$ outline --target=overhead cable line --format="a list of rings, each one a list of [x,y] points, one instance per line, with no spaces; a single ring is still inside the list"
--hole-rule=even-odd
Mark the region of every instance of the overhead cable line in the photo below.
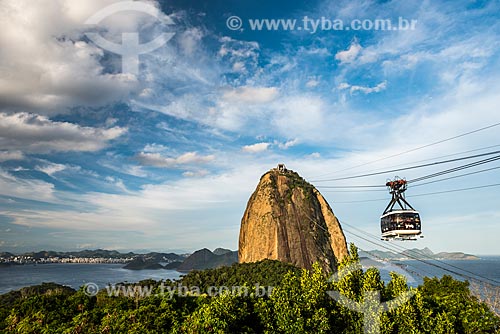
[[[500,183],[496,183],[496,184],[485,185],[472,187],[457,189],[442,191],[429,193],[423,194],[419,194],[408,196],[406,197],[416,197],[432,195],[447,193],[457,192],[464,191],[479,189],[485,188],[494,187],[500,186]]]
[[[467,173],[436,180],[412,185],[412,187],[417,187],[430,184],[458,178],[477,174],[493,170],[500,169],[500,166],[489,168]],[[385,192],[385,189],[361,189],[357,190],[339,190],[325,191],[331,193],[336,192],[334,193],[343,192]],[[319,186],[316,188],[327,189],[342,189],[347,187],[351,188],[353,186]],[[370,186],[355,186],[356,188],[377,187],[384,187],[386,186],[379,185],[375,186],[374,184]]]
[[[386,188],[386,186],[384,185],[352,185],[350,186],[317,186],[317,188],[329,188],[327,189],[344,188],[379,188],[381,187]]]
[[[495,184],[491,184],[472,187],[456,189],[442,191],[427,193],[413,195],[405,196],[408,198],[434,195],[446,193],[458,192],[472,190],[485,188],[494,187],[500,186],[500,182]],[[370,202],[383,201],[387,201],[387,199],[385,198],[381,198],[377,199],[360,200],[350,201],[335,201],[332,203],[338,204],[357,203]],[[324,191],[327,192],[329,191]]]
[[[496,156],[498,157],[494,157],[482,160],[450,169],[427,175],[417,178],[406,181],[409,183],[413,183],[422,181],[431,178],[459,171],[465,169],[500,160],[500,156]],[[419,186],[443,181],[456,178],[467,176],[498,169],[500,168],[500,166],[496,166],[498,167],[494,167],[472,172],[433,181],[415,185],[413,186]],[[342,186],[321,186],[321,185],[316,188],[331,189],[358,188],[376,188],[387,187],[384,185],[364,185]],[[384,191],[382,190],[358,190],[361,191]]]
[[[421,146],[405,151],[395,154],[364,163],[348,168],[343,169],[328,173],[319,175],[318,177],[329,175],[340,172],[353,169],[364,166],[395,157],[409,153],[439,144],[456,139],[472,134],[485,130],[495,127],[500,125],[500,122],[498,122],[487,126],[464,133],[447,138],[434,142]]]
[[[495,144],[497,145],[493,145],[485,147],[469,150],[464,151],[451,154],[441,155],[438,157],[431,158],[414,161],[409,162],[402,164],[395,165],[392,167],[399,167],[406,166],[414,164],[419,163],[436,160],[436,159],[440,159],[464,154],[469,153],[480,151],[484,151],[484,150],[493,148],[500,147],[500,144]]]
[[[498,167],[494,167],[481,170],[467,173],[455,176],[453,176],[437,180],[421,183],[412,186],[415,187],[416,187],[430,184],[448,180],[477,174],[493,170],[500,169],[500,166],[496,166]]]
[[[439,176],[469,168],[478,166],[487,163],[495,161],[500,160],[500,155],[498,156],[492,157],[464,165],[456,167],[450,169],[435,173],[409,180],[406,182],[411,183],[418,182],[424,180],[438,176]]]
[[[386,190],[384,189],[366,189],[362,190],[361,189],[357,190],[331,190],[327,192],[333,193],[331,192],[339,193],[343,193],[360,192],[386,192]],[[325,187],[320,187],[321,188],[325,188]],[[329,188],[330,187],[326,187],[327,188]]]
[[[475,155],[474,155],[457,158],[430,163],[407,167],[375,172],[352,176],[346,177],[334,178],[332,179],[314,180],[310,182],[321,182],[336,181],[352,179],[360,178],[378,175],[392,173],[401,171],[414,169],[427,167],[432,166],[460,161],[477,158],[490,155],[499,154],[500,152],[499,150]],[[494,156],[496,157],[485,159],[486,160],[490,159],[499,158],[500,160],[500,155]]]

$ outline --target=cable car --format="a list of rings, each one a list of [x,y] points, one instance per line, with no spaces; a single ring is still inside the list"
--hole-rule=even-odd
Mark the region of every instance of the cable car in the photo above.
[[[396,177],[393,181],[387,181],[386,185],[392,195],[392,199],[384,211],[381,217],[381,231],[382,235],[381,239],[386,241],[391,240],[416,240],[420,237],[423,238],[421,231],[421,222],[419,212],[414,209],[405,199],[404,193],[407,188],[407,180]]]

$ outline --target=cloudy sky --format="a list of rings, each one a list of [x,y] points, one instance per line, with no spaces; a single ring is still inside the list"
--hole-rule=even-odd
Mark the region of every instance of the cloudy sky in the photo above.
[[[499,1],[381,1],[353,0],[293,2],[287,1],[142,1],[150,13],[129,10],[103,14],[96,25],[87,20],[117,0],[5,0],[0,3],[0,193],[0,251],[61,250],[96,248],[131,250],[191,251],[204,247],[237,248],[240,219],[260,176],[281,161],[316,185],[345,224],[347,239],[367,249],[375,248],[347,232],[352,226],[378,236],[380,215],[390,198],[384,188],[359,191],[324,186],[380,185],[395,173],[335,182],[319,180],[348,176],[500,150],[500,127],[494,127],[417,150],[413,149],[500,122]],[[408,246],[429,247],[435,251],[462,251],[480,254],[499,254],[500,216],[499,187],[411,197],[417,195],[500,183],[499,168],[476,174],[408,188],[408,199],[421,213],[425,238]],[[139,56],[138,73],[122,72],[122,57],[92,42],[90,31],[117,45],[125,35],[137,33],[142,45],[166,33],[173,35],[163,46]],[[306,29],[304,17],[313,20],[342,20],[347,27],[354,20],[416,20],[415,30],[350,30]],[[251,19],[292,19],[303,29],[252,30]],[[462,162],[400,172],[399,176],[411,179],[469,162]],[[464,172],[499,167],[497,161]]]

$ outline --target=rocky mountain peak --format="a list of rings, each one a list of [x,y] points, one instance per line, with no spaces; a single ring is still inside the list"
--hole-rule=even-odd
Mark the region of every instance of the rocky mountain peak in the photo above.
[[[239,245],[239,262],[253,262],[265,259],[272,259],[284,261],[309,270],[314,262],[318,262],[328,272],[334,269],[339,260],[348,254],[345,237],[340,224],[329,205],[317,189],[306,181],[297,173],[280,164],[262,176],[256,189],[250,198],[241,222]]]

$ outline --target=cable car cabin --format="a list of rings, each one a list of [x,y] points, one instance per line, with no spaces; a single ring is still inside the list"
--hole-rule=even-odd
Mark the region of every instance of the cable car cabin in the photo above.
[[[381,216],[381,224],[382,240],[388,240],[392,239],[401,240],[416,240],[421,234],[421,225],[419,213],[414,210],[396,210],[387,213]]]
[[[407,188],[407,181],[396,177],[394,181],[389,181],[385,184],[389,189],[392,195],[392,199],[384,211],[381,217],[381,232],[382,240],[416,240],[423,237],[421,233],[421,222],[419,212],[414,209],[406,200],[404,196],[404,192]],[[396,204],[400,207],[395,209]]]

